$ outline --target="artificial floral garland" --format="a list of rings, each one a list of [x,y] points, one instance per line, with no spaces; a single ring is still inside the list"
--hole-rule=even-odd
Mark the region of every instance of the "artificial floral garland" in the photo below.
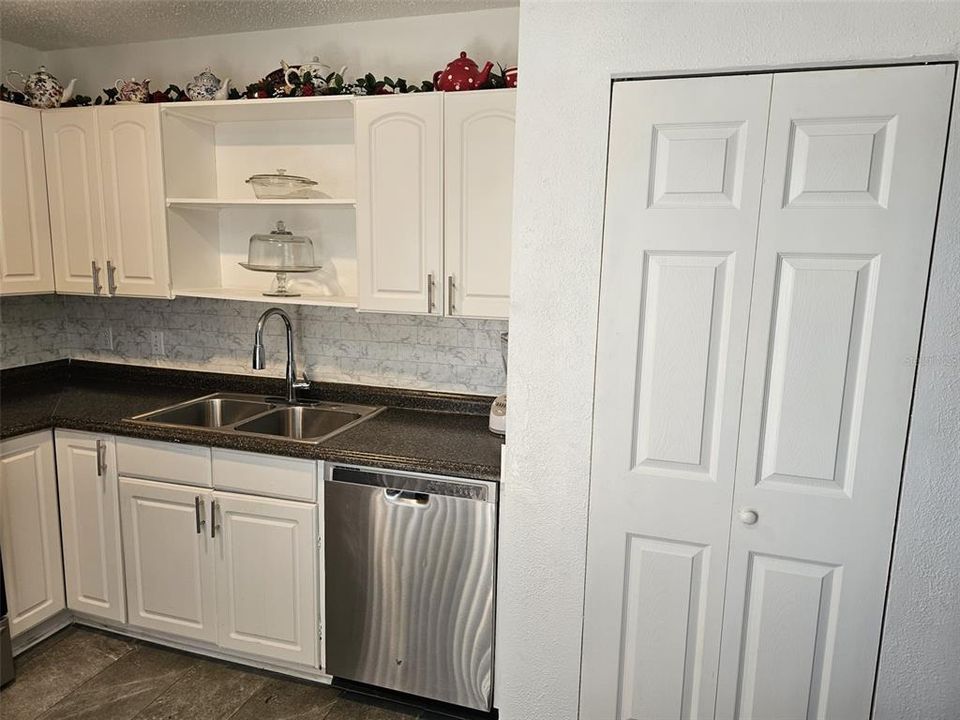
[[[430,92],[435,90],[433,82],[425,80],[418,84],[409,82],[403,78],[394,79],[388,76],[378,80],[372,73],[368,73],[351,83],[345,81],[339,73],[334,73],[322,78],[314,78],[308,71],[301,76],[295,72],[289,76],[289,86],[282,70],[277,69],[257,82],[247,85],[243,94],[235,88],[229,88],[228,100],[341,95],[362,96]],[[107,88],[93,100],[90,96],[77,95],[59,106],[64,108],[109,105],[116,104],[118,93],[117,88]],[[151,92],[146,103],[187,102],[192,101],[184,90],[172,83],[166,90]],[[508,87],[503,66],[498,64],[498,69],[490,72],[486,82],[476,89],[495,89]],[[22,105],[28,104],[24,94],[0,84],[0,100]]]

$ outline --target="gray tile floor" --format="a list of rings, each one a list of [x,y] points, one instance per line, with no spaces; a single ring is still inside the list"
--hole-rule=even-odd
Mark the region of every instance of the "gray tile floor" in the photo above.
[[[0,692],[0,719],[5,720],[181,720],[414,720],[427,717],[414,709],[367,700],[324,685],[303,682],[170,650],[116,635],[74,626],[60,632],[17,657],[17,679]]]

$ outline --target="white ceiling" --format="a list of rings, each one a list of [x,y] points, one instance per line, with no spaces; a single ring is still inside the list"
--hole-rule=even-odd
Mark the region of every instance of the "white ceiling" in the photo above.
[[[518,0],[0,0],[0,37],[39,50],[49,50],[292,27],[321,25],[387,18],[457,12],[518,5]]]

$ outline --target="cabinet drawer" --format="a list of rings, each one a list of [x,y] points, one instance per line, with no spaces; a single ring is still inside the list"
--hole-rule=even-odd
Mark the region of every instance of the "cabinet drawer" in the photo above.
[[[213,449],[213,484],[216,489],[312,502],[317,500],[317,461],[297,459],[220,449]]]
[[[210,448],[128,438],[117,438],[117,463],[119,474],[123,476],[205,487],[212,487],[211,465],[211,453]]]

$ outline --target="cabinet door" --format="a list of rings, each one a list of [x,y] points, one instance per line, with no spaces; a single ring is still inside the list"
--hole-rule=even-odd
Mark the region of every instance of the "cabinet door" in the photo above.
[[[717,718],[868,718],[870,712],[916,362],[938,200],[955,67],[940,65],[777,74],[773,84],[741,416],[717,706]]]
[[[43,136],[56,286],[57,293],[100,294],[104,287],[104,238],[97,112],[89,108],[48,110],[42,113]]]
[[[54,288],[52,255],[47,207],[47,196],[40,111],[3,102],[0,106],[0,146],[3,152],[3,161],[0,167],[0,294],[37,293],[52,292]]]
[[[4,581],[8,605],[11,635],[15,636],[51,617],[65,608],[55,469],[52,435],[49,430],[4,441],[0,446],[0,541],[2,545]]]
[[[221,647],[315,667],[317,663],[318,612],[317,601],[318,513],[316,505],[218,492],[213,493],[216,506],[215,519],[218,524],[217,583],[219,642]]]
[[[736,457],[741,390],[771,82],[771,75],[618,82],[613,88],[601,284],[583,642],[581,718],[713,718]]]
[[[360,310],[442,314],[442,92],[399,97],[365,98],[356,103],[358,282]]]
[[[206,518],[212,491],[121,477],[119,481],[123,545],[129,624],[214,644],[217,639],[213,543]]]
[[[508,318],[513,190],[515,117],[516,90],[449,93],[444,99],[444,224],[445,297],[447,314],[499,318]]]
[[[113,437],[58,430],[55,434],[56,455],[67,606],[74,611],[122,622],[127,619],[123,584],[117,474]]]
[[[159,110],[157,105],[145,105],[98,109],[104,200],[106,236],[106,284],[110,294],[170,298],[169,269]]]

